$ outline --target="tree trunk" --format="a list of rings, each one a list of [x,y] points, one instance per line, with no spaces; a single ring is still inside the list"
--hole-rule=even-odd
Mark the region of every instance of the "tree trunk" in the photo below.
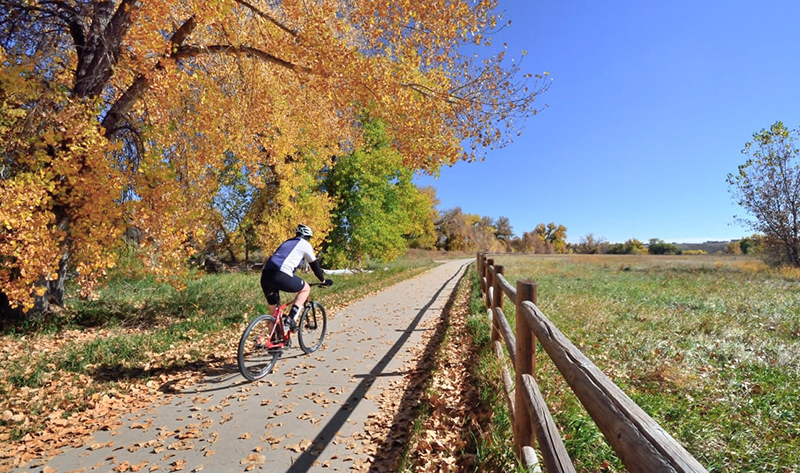
[[[236,256],[232,245],[229,245],[227,249],[229,253],[231,264],[236,264],[237,262]]]

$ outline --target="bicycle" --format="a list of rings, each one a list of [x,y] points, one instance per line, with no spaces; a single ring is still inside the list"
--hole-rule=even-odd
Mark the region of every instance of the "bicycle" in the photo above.
[[[283,312],[291,303],[278,306],[272,315],[263,314],[256,317],[248,324],[241,337],[238,347],[237,359],[239,368],[243,376],[250,381],[256,381],[270,373],[285,349],[291,347],[291,331],[286,325],[288,321],[288,315]],[[300,348],[307,354],[311,354],[320,348],[327,330],[327,319],[324,307],[318,302],[309,299],[304,305],[298,323],[297,335]],[[313,283],[309,286],[328,287],[321,283]]]

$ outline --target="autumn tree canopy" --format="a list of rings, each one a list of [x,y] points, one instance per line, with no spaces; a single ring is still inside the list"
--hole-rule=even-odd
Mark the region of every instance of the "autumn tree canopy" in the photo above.
[[[441,212],[436,222],[437,240],[437,248],[449,251],[491,251],[498,252],[506,250],[506,242],[496,236],[497,230],[494,219],[490,217],[474,214],[464,213],[460,207],[456,207]]]
[[[270,190],[261,194],[264,213],[259,232],[265,247],[285,236],[295,221],[306,221],[323,235],[328,231],[331,203],[323,194],[302,191],[315,183],[315,173],[330,165],[332,156],[353,150],[361,140],[357,117],[363,110],[385,123],[406,166],[433,173],[443,164],[477,157],[508,142],[523,118],[534,112],[533,98],[545,88],[537,75],[531,82],[504,53],[475,57],[473,48],[491,45],[491,35],[498,25],[494,1],[399,0],[339,1],[186,0],[181,2],[121,0],[0,0],[0,286],[11,305],[29,308],[59,301],[66,271],[75,271],[86,294],[115,260],[115,247],[126,228],[136,228],[142,245],[141,259],[161,278],[173,277],[209,230],[216,213],[212,201],[220,186],[221,171],[232,156],[254,186]]]
[[[800,147],[797,143],[800,131],[787,128],[782,122],[776,122],[769,128],[753,134],[753,141],[746,143],[742,153],[747,156],[747,161],[738,167],[738,172],[728,175],[729,190],[736,201],[750,217],[738,217],[739,221],[764,236],[763,246],[769,255],[776,256],[778,260],[800,267]]]

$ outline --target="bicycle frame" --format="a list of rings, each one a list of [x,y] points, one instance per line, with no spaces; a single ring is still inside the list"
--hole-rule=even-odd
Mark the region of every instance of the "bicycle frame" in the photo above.
[[[275,349],[287,347],[292,332],[285,328],[283,318],[284,310],[291,305],[291,301],[276,307],[275,311],[271,314],[276,320],[267,342],[265,345],[267,349]],[[277,343],[273,342],[273,336],[278,329],[280,327],[280,333],[283,334],[282,338]],[[312,287],[328,287],[321,283],[307,283]],[[305,309],[312,300],[310,298],[305,302],[301,311]]]
[[[289,341],[291,332],[284,327],[283,318],[284,310],[291,305],[291,301],[287,303],[277,306],[275,310],[271,315],[275,318],[275,322],[270,333],[266,341],[265,346],[268,349],[284,348]],[[275,337],[276,332],[282,336]]]

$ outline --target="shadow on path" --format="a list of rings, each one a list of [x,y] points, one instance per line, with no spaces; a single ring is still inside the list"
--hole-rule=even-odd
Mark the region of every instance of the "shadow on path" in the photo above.
[[[418,313],[401,336],[383,357],[377,362],[368,375],[364,375],[362,380],[352,393],[317,436],[310,444],[321,446],[317,452],[325,449],[346,422],[350,414],[366,395],[376,378],[389,375],[402,375],[402,373],[383,373],[382,368],[388,364],[398,353],[414,331],[426,313],[451,281],[458,278],[458,282],[463,277],[464,269],[469,263],[465,263],[438,289],[431,299]],[[318,457],[310,450],[306,450],[285,473],[304,473],[309,471]],[[417,373],[406,391],[401,404],[401,410],[395,420],[399,418],[404,410],[412,408],[413,403],[410,394],[416,395],[419,391],[411,386],[419,384],[419,378],[428,378],[427,374],[418,368],[412,371]],[[444,324],[438,323],[435,336],[432,336],[425,349],[423,360],[432,358],[441,340],[445,329]],[[386,457],[392,452],[391,448],[394,441],[387,440],[376,453],[376,462],[392,461]],[[442,312],[443,318],[449,311],[455,292],[454,290]],[[409,437],[405,426],[405,438]],[[392,459],[396,462],[397,458]]]
[[[430,381],[437,354],[448,328],[451,309],[456,296],[456,291],[465,273],[464,268],[472,263],[465,263],[458,270],[455,276],[459,276],[451,294],[443,308],[434,333],[428,341],[416,367],[412,370],[414,374],[408,384],[401,400],[389,433],[383,443],[378,449],[368,473],[392,472],[397,471],[399,461],[410,440],[412,426],[418,416],[420,396]]]

